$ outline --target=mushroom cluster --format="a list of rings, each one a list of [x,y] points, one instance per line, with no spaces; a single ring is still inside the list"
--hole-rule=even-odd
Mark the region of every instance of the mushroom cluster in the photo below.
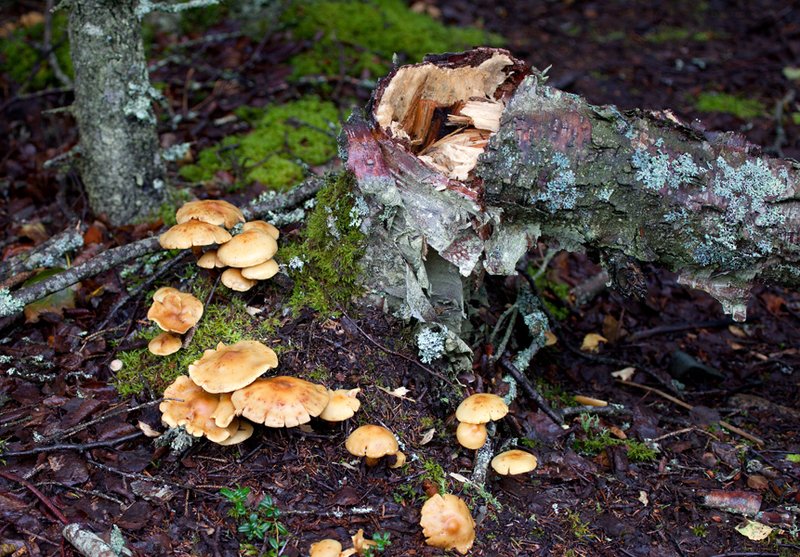
[[[165,356],[178,351],[182,346],[182,342],[178,335],[182,335],[195,326],[202,316],[204,310],[202,302],[189,293],[183,293],[171,287],[164,287],[157,290],[153,296],[153,303],[147,314],[148,319],[155,322],[164,332],[153,338],[148,345],[149,351],[156,355]]]
[[[197,436],[206,436],[212,441],[222,444],[232,444],[246,439],[253,433],[253,426],[242,418],[274,428],[294,427],[308,422],[314,417],[326,414],[322,419],[329,421],[342,421],[350,417],[361,406],[357,398],[358,389],[346,391],[330,391],[323,386],[290,376],[260,377],[266,372],[277,367],[279,359],[272,349],[257,341],[247,340],[230,345],[219,343],[216,348],[206,350],[201,358],[189,365],[188,376],[180,376],[165,390],[165,401],[161,403],[162,421],[171,427],[185,426],[188,433]]]
[[[176,213],[177,224],[161,235],[158,242],[166,249],[193,249],[198,257],[197,266],[209,269],[229,267],[221,274],[221,282],[230,289],[242,292],[249,290],[260,280],[267,280],[276,274],[279,268],[273,257],[278,249],[279,230],[271,224],[260,220],[246,222],[243,213],[233,205],[223,200],[205,200],[185,203]],[[229,231],[241,223],[241,231],[232,235]],[[203,253],[201,248],[217,245]]]
[[[309,557],[350,557],[353,555],[365,555],[373,547],[377,545],[377,542],[365,538],[363,529],[359,529],[357,533],[351,537],[353,547],[346,550],[342,550],[342,544],[338,541],[330,538],[321,540],[312,544],[309,550]]]
[[[458,442],[466,448],[476,450],[483,446],[486,441],[488,433],[486,426],[488,422],[502,419],[508,412],[508,407],[500,396],[487,393],[478,393],[468,397],[457,407],[456,417],[459,422],[456,433]]]

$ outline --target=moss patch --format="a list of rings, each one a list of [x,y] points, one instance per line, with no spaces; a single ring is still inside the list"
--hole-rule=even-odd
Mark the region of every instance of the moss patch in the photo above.
[[[324,75],[331,76],[343,74],[359,77],[377,77],[386,73],[394,53],[405,55],[410,62],[419,61],[425,54],[461,50],[478,45],[502,45],[501,37],[477,29],[448,27],[426,15],[412,12],[402,0],[374,0],[367,2],[320,0],[295,0],[289,5],[282,19],[298,38],[313,41],[308,51],[293,57],[294,77],[309,75]]]
[[[116,374],[113,383],[120,395],[128,396],[142,393],[149,389],[155,395],[159,394],[178,376],[187,373],[189,365],[201,357],[204,350],[216,347],[219,342],[230,344],[243,340],[260,340],[265,343],[275,331],[278,324],[278,318],[266,318],[252,319],[245,310],[246,303],[239,297],[235,296],[225,302],[213,303],[207,307],[189,346],[169,356],[155,356],[145,348],[118,353],[123,366]],[[194,295],[203,301],[208,293],[208,284],[204,282],[194,288]],[[161,331],[155,325],[142,331],[139,337],[149,340]]]
[[[363,255],[364,236],[360,229],[361,220],[366,213],[366,203],[353,195],[354,179],[352,174],[344,172],[329,177],[326,184],[317,196],[317,205],[308,217],[301,241],[281,250],[282,261],[287,264],[289,275],[296,281],[289,305],[296,308],[309,307],[325,315],[334,313],[337,306],[348,303],[361,289],[358,282],[360,271],[359,261]]]
[[[766,113],[766,109],[760,101],[722,93],[703,92],[698,96],[695,106],[699,112],[712,112],[730,114],[744,120],[748,120],[762,116]]]
[[[303,179],[306,174],[306,167],[324,164],[336,155],[336,138],[339,128],[339,115],[333,103],[321,100],[313,95],[281,105],[272,105],[260,109],[247,107],[237,110],[237,115],[250,123],[253,128],[251,132],[241,135],[228,136],[218,145],[201,151],[196,163],[182,167],[180,173],[184,178],[193,182],[201,182],[211,180],[215,173],[223,170],[233,172],[240,187],[255,181],[265,184],[271,189],[282,190]]]
[[[62,85],[54,75],[46,59],[48,55],[42,51],[44,32],[44,23],[36,23],[28,26],[21,26],[11,32],[4,38],[0,39],[0,65],[13,81],[20,85],[27,84],[26,90],[40,90],[49,87]],[[62,11],[53,15],[51,44],[55,49],[55,54],[60,67],[69,77],[73,77],[73,70],[69,50],[67,35],[67,17]]]

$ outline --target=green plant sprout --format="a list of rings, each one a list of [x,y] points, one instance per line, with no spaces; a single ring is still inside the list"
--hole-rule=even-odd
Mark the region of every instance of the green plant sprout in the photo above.
[[[252,544],[242,544],[241,550],[244,555],[264,555],[268,557],[277,557],[282,551],[290,534],[287,528],[279,521],[280,511],[275,505],[271,496],[267,493],[253,509],[247,505],[247,498],[250,492],[250,488],[245,486],[238,486],[234,489],[228,488],[221,488],[220,493],[233,506],[227,513],[238,522],[238,532],[244,535],[249,542],[261,542],[266,541],[268,548],[265,553],[259,553],[258,549]]]
[[[390,539],[390,533],[386,532],[377,532],[372,535],[372,541],[376,543],[373,545],[367,546],[363,554],[366,557],[375,557],[376,555],[385,551],[391,543]]]

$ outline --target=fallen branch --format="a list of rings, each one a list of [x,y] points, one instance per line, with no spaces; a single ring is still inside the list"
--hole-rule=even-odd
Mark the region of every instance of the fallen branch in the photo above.
[[[82,452],[95,448],[110,447],[135,439],[143,435],[142,431],[140,431],[124,436],[115,439],[78,444],[65,443],[43,446],[25,450],[0,452],[0,457],[4,458],[9,457],[15,457],[55,451],[72,450]]]
[[[83,237],[78,227],[71,227],[50,238],[41,244],[27,251],[10,258],[0,264],[0,281],[5,282],[18,273],[29,271],[43,267],[53,267],[59,264],[62,257],[65,253],[81,247],[83,243]]]

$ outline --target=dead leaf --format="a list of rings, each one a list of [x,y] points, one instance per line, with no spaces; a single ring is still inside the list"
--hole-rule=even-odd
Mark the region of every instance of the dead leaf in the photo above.
[[[429,430],[424,433],[420,441],[420,445],[426,445],[432,440],[436,430],[435,428],[430,428]]]
[[[139,428],[144,434],[146,437],[153,438],[160,437],[161,433],[157,431],[148,424],[138,420],[137,424]]]
[[[581,347],[581,351],[596,353],[599,352],[600,344],[608,342],[607,339],[600,335],[595,333],[588,333],[584,338]]]
[[[769,486],[769,481],[764,476],[756,474],[748,477],[747,480],[747,484],[749,488],[761,491],[767,490]]]
[[[649,500],[648,496],[646,492],[642,490],[640,490],[638,500],[645,506],[649,505]]]
[[[627,367],[611,373],[612,377],[624,381],[631,381],[635,373],[636,369],[633,367]]]
[[[545,346],[550,346],[555,345],[558,341],[558,339],[556,335],[552,332],[548,330],[549,331],[545,331]]]
[[[740,524],[735,527],[736,531],[751,540],[758,541],[765,539],[770,535],[773,529],[768,526],[754,521],[748,520],[744,523]]]
[[[458,473],[452,472],[448,474],[454,479],[462,483],[469,483],[470,481],[469,479]]]
[[[610,426],[608,429],[609,433],[610,433],[615,437],[619,439],[623,440],[627,439],[627,436],[625,432],[616,426]]]
[[[740,327],[735,325],[729,325],[728,328],[729,332],[735,336],[739,338],[747,338],[748,336],[746,332]]]
[[[377,386],[377,388],[392,396],[405,400],[416,403],[416,400],[406,397],[405,395],[410,392],[408,388],[402,387],[395,388],[394,390],[390,390],[387,388],[381,386]]]

